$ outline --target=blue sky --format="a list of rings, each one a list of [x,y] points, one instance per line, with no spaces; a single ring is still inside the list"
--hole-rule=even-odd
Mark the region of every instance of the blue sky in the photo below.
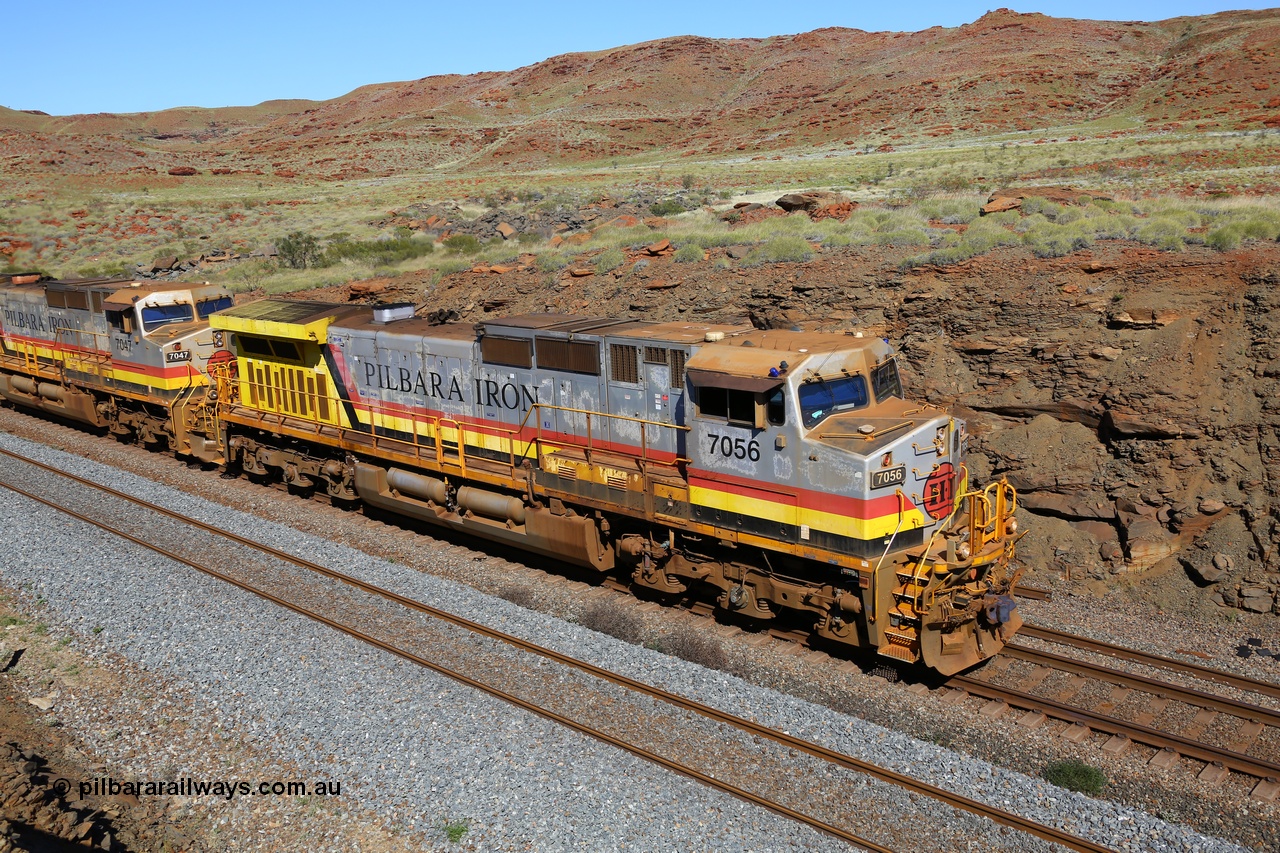
[[[152,111],[170,107],[248,105],[279,98],[329,99],[365,84],[412,79],[438,74],[509,70],[566,52],[591,51],[681,34],[717,37],[759,37],[802,32],[827,26],[906,31],[968,23],[1001,3],[965,0],[894,2],[751,0],[684,0],[601,0],[540,3],[533,0],[338,2],[327,0],[296,3],[191,0],[187,2],[18,1],[5,9],[6,48],[0,79],[0,105],[55,114]],[[1164,2],[1037,0],[1038,5],[1011,7],[1061,17],[1121,20],[1152,20],[1245,8],[1269,8],[1267,3],[1168,0]]]

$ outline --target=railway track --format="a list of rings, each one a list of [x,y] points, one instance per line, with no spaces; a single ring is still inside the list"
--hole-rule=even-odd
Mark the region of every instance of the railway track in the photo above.
[[[832,765],[867,776],[1073,850],[1104,851],[1106,847],[867,762],[622,675],[463,618],[367,582],[182,515],[111,488],[0,449],[1,456],[72,481],[99,494],[123,501],[143,512],[158,515],[326,579],[489,639],[498,641],[679,709]],[[306,605],[209,565],[205,558],[177,552],[90,514],[69,508],[0,478],[4,487],[274,603],[397,656],[678,773],[863,848],[876,851],[891,849],[825,820],[702,771],[653,750],[458,671],[370,631],[346,623]]]
[[[1019,722],[1033,728],[1052,718],[1073,724],[1062,734],[1080,743],[1095,732],[1111,735],[1102,750],[1116,754],[1124,753],[1132,743],[1142,744],[1157,750],[1151,762],[1168,767],[1184,756],[1205,763],[1199,778],[1213,784],[1233,771],[1258,779],[1251,796],[1269,802],[1280,796],[1280,764],[1273,757],[1249,754],[1269,728],[1280,732],[1280,711],[1263,705],[1014,642],[1007,645],[998,658],[976,673],[949,678],[954,702],[970,695],[989,700],[986,713],[995,716],[1013,707],[1027,712]],[[1280,697],[1280,686],[1194,664],[1108,644],[1037,626],[1024,626],[1019,636],[1043,640],[1130,661],[1273,698]],[[1171,715],[1176,702],[1195,709],[1191,724],[1157,725],[1160,718]],[[1101,695],[1087,686],[1095,681],[1111,688],[1101,700],[1074,702],[1078,696]],[[1030,665],[1015,668],[1015,661]]]

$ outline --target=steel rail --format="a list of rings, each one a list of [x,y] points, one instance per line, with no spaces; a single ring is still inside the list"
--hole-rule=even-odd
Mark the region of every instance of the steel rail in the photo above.
[[[1031,600],[1051,600],[1053,594],[1052,590],[1045,589],[1034,587],[1019,585],[1015,586],[1012,590],[1013,595]]]
[[[1095,730],[1126,737],[1133,741],[1160,749],[1170,749],[1182,755],[1212,764],[1217,764],[1255,778],[1266,779],[1280,779],[1280,764],[1205,744],[1175,734],[1163,732],[1155,729],[1017,690],[996,685],[968,676],[953,676],[947,683],[983,698],[1002,701],[1012,706],[1040,712],[1057,719],[1079,723]]]
[[[1206,692],[1076,659],[1071,658],[1009,642],[1001,651],[1001,655],[1087,676],[1103,681],[1162,696],[1169,696],[1191,705],[1265,723],[1269,726],[1280,727],[1280,712],[1238,700],[1217,696]]]
[[[158,545],[41,497],[10,483],[0,481],[0,485],[23,496],[148,549],[375,647],[516,706],[704,784],[876,853],[895,853],[891,849],[677,762],[489,685],[266,591]]]
[[[1205,666],[1155,654],[1144,652],[1035,625],[1025,624],[1017,632],[1021,636],[1074,647],[1158,668],[1191,674],[1202,679],[1280,699],[1280,684],[1258,680]]]
[[[37,467],[264,553],[455,625],[660,700],[677,707],[904,789],[927,796],[949,805],[1077,851],[1105,853],[1109,848],[905,775],[730,714],[679,695],[611,671],[398,594],[354,577],[169,510],[115,489],[0,448],[0,454]]]

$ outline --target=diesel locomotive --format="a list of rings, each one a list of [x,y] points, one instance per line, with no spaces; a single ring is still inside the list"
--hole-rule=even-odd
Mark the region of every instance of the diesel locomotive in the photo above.
[[[703,597],[750,623],[801,622],[819,637],[951,674],[996,654],[1022,623],[1011,594],[1018,579],[1016,493],[1004,480],[978,488],[968,481],[966,424],[939,408],[908,399],[888,341],[861,335],[769,330],[744,326],[539,314],[440,324],[416,317],[412,304],[357,306],[271,298],[232,307],[229,292],[207,285],[94,280],[0,282],[0,395],[12,403],[63,415],[212,464],[400,514],[615,575],[659,597]]]

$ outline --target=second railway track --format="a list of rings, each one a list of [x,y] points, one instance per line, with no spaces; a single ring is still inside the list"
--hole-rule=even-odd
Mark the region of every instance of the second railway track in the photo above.
[[[73,478],[79,485],[136,505],[174,522],[199,526],[205,534],[216,536],[336,582],[483,637],[502,642],[678,709],[701,717],[705,724],[731,726],[742,734],[876,780],[934,800],[1073,850],[1105,850],[1110,848],[916,780],[774,729],[603,669],[459,617],[344,574],[195,521],[88,480]],[[330,618],[303,603],[257,588],[260,584],[247,581],[242,574],[222,572],[205,565],[208,556],[193,558],[166,550],[168,556],[372,644],[529,710],[636,754],[726,792],[741,797],[867,849],[892,849],[841,827],[838,817],[829,821],[780,802],[785,796],[775,798],[723,780],[735,763],[722,756],[710,762],[715,769],[708,773],[689,766],[690,755],[699,751],[682,742],[678,760],[599,729],[444,666],[404,647],[403,641],[393,642]],[[62,477],[72,476],[1,450],[8,458],[39,467],[46,473]],[[114,532],[152,549],[147,537],[112,528]],[[763,757],[756,747],[749,759],[758,779]],[[76,513],[79,518],[104,527],[112,527],[86,513]],[[35,499],[54,504],[23,488],[4,484]],[[800,801],[813,804],[830,798],[814,796]],[[409,626],[401,620],[398,624],[400,631]],[[787,774],[774,773],[775,782]]]

